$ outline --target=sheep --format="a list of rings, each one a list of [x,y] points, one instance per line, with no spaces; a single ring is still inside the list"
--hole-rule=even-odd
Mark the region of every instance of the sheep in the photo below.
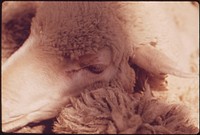
[[[43,2],[35,5],[31,3],[30,6],[34,9],[27,13],[32,14],[26,23],[31,29],[30,33],[26,33],[25,38],[20,38],[20,43],[14,41],[10,42],[21,46],[9,53],[2,68],[2,108],[3,112],[2,123],[2,128],[4,132],[14,132],[21,128],[30,124],[39,122],[56,117],[62,109],[67,104],[71,102],[71,97],[75,97],[79,96],[81,92],[90,87],[93,89],[97,86],[104,87],[111,87],[120,88],[129,93],[133,92],[132,88],[136,87],[136,72],[130,67],[133,65],[143,69],[153,74],[153,78],[158,78],[163,77],[159,83],[162,83],[166,74],[171,74],[186,77],[193,77],[193,74],[188,74],[178,70],[170,58],[151,46],[147,45],[137,45],[137,35],[130,35],[131,28],[125,15],[127,10],[123,8],[129,8],[118,2],[111,3],[69,2],[51,2],[47,3]],[[3,32],[5,36],[3,42],[5,46],[11,44],[6,37],[11,36],[8,28],[4,27]],[[20,3],[14,16],[23,14],[17,10],[26,11],[24,5]],[[3,26],[6,26],[10,21],[8,14],[3,17]],[[167,59],[167,63],[161,64],[161,68],[157,67],[162,61]],[[153,64],[149,66],[145,64],[148,60]],[[155,54],[160,54],[155,63],[154,61],[157,57]],[[150,53],[146,55],[143,50]],[[123,126],[118,129],[124,130]]]

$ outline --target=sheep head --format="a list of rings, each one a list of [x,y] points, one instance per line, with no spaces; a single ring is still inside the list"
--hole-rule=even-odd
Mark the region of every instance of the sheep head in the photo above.
[[[131,88],[134,81],[134,77],[126,78],[124,72],[129,72],[131,77],[134,73],[128,64],[128,60],[130,53],[126,45],[126,35],[121,26],[119,20],[116,16],[114,11],[107,4],[85,3],[61,3],[53,2],[51,3],[42,3],[37,8],[35,16],[32,20],[30,34],[21,46],[7,59],[2,68],[2,91],[3,115],[2,119],[3,127],[3,131],[11,132],[32,122],[36,122],[55,117],[59,112],[61,107],[69,101],[69,97],[77,95],[81,92],[80,90],[94,83],[103,81],[110,82],[113,78],[117,78],[117,83],[121,83],[127,90]],[[128,66],[129,70],[125,71],[124,66]],[[14,122],[16,126],[12,126]]]

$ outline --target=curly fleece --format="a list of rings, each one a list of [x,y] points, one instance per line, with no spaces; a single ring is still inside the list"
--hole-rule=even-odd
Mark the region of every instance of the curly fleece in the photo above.
[[[56,133],[104,133],[113,134],[118,133],[141,134],[193,134],[198,133],[198,129],[192,123],[188,114],[188,110],[184,107],[179,105],[169,105],[165,103],[154,98],[150,95],[150,90],[147,86],[144,93],[139,93],[129,94],[122,89],[109,87],[104,88],[100,88],[92,91],[87,91],[81,94],[79,98],[71,98],[71,104],[66,106],[58,117],[56,122],[54,124],[53,131]]]
[[[54,120],[52,132],[55,133],[65,133],[76,134],[80,133],[91,134],[97,133],[108,134],[114,134],[118,133],[123,134],[196,134],[200,131],[196,126],[195,128],[189,112],[187,107],[176,104],[168,104],[164,102],[153,97],[148,84],[145,84],[145,88],[143,92],[135,92],[131,94],[127,92],[122,88],[118,86],[107,86],[103,88],[99,88],[92,90],[87,89],[78,97],[71,97],[71,103],[64,107],[58,117]],[[45,127],[40,125],[32,128],[28,127],[25,127],[18,131],[19,133],[23,132],[34,133],[43,132]]]

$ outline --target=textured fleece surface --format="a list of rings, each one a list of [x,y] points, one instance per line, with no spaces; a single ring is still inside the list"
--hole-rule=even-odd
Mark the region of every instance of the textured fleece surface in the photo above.
[[[150,89],[148,84],[145,84],[145,89],[141,92],[136,92],[132,94],[128,93],[121,88],[113,87],[98,88],[94,90],[85,90],[79,97],[75,97],[71,98],[71,103],[64,107],[58,117],[54,120],[53,127],[53,133],[99,133],[114,134],[118,133],[139,134],[195,134],[199,132],[198,128],[193,124],[193,121],[191,121],[190,114],[187,107],[176,104],[168,104],[152,96]],[[27,127],[17,132],[41,132],[42,126],[31,129]]]

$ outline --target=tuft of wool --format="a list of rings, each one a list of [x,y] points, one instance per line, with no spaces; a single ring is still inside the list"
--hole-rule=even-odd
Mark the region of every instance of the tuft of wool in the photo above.
[[[198,133],[198,128],[194,126],[190,120],[190,116],[186,107],[175,104],[168,104],[151,96],[149,87],[142,93],[137,93],[129,94],[121,88],[116,88],[106,87],[88,91],[86,91],[81,94],[81,96],[71,98],[71,103],[66,106],[61,112],[54,123],[53,128],[53,133],[100,133],[113,134],[118,133],[141,134],[147,134],[151,133],[156,134],[193,134]]]

